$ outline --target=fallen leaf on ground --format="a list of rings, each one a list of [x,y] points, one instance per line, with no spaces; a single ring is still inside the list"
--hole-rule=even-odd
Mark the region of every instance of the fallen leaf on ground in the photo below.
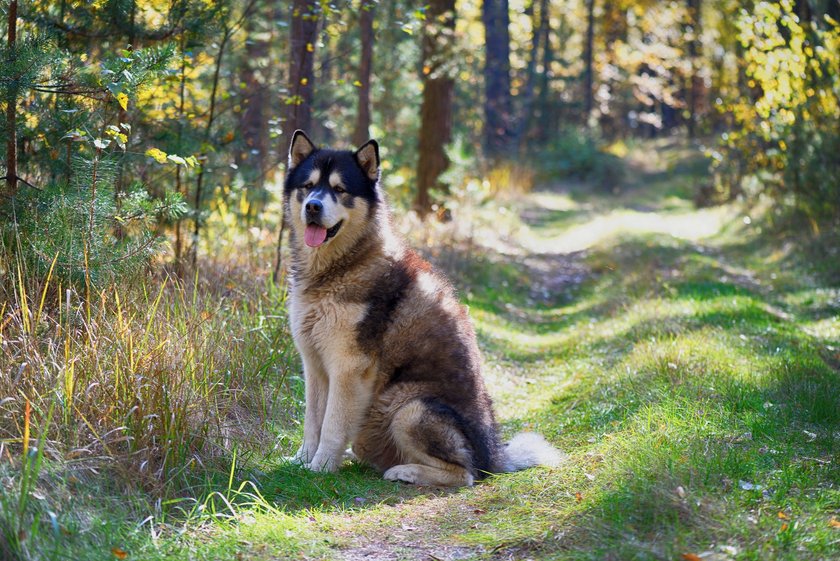
[[[681,557],[684,561],[702,561],[702,559],[699,555],[691,553],[685,553],[681,555]]]

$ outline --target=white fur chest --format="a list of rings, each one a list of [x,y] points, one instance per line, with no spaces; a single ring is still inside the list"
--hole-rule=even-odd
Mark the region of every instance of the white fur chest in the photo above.
[[[313,350],[327,362],[359,352],[356,340],[356,327],[366,314],[367,306],[363,304],[340,301],[330,292],[324,291],[311,295],[297,289],[293,288],[290,295],[289,308],[290,322],[294,339],[298,346]]]

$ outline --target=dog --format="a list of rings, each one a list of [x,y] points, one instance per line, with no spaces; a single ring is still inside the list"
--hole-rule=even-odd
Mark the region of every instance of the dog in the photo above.
[[[502,446],[491,402],[481,372],[482,362],[471,321],[449,282],[396,236],[380,182],[379,144],[372,139],[354,151],[319,148],[300,129],[294,133],[289,150],[284,190],[284,216],[290,231],[289,318],[294,341],[302,359],[305,379],[304,438],[294,459],[314,471],[332,472],[340,468],[348,442],[356,458],[378,469],[386,479],[424,486],[466,487],[490,474],[514,471],[541,464],[555,466],[563,456],[539,435],[524,432]]]

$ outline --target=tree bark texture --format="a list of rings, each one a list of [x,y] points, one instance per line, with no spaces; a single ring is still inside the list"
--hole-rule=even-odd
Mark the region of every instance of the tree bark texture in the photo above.
[[[360,146],[370,138],[369,131],[371,120],[371,107],[370,96],[371,76],[373,57],[374,35],[373,25],[375,12],[375,0],[362,0],[359,18],[359,24],[361,43],[361,54],[358,72],[359,85],[358,90],[358,103],[356,121],[353,136],[353,142],[356,146]]]
[[[701,47],[700,38],[702,30],[701,9],[701,0],[687,0],[687,5],[689,20],[689,24],[691,28],[687,48],[690,64],[689,85],[686,100],[688,116],[687,121],[688,138],[695,139],[696,131],[698,104],[702,85],[698,70],[698,58]]]
[[[508,147],[511,134],[512,120],[512,109],[510,63],[510,35],[509,28],[510,20],[507,0],[484,0],[482,10],[482,18],[485,30],[486,55],[484,76],[485,80],[485,116],[484,133],[485,151],[491,159],[499,158]]]
[[[287,154],[293,133],[296,129],[311,130],[311,115],[314,86],[314,61],[317,39],[320,5],[317,0],[293,0],[290,35],[289,96],[286,102],[285,120],[280,149],[280,154]]]
[[[545,36],[547,40],[548,16],[548,0],[539,0],[539,13],[535,8],[533,1],[530,6],[532,25],[531,50],[526,73],[526,81],[520,118],[516,130],[516,142],[521,152],[524,148],[523,139],[528,133],[533,122],[534,102],[537,78],[537,60],[540,55],[540,43]],[[549,70],[544,67],[543,74]]]
[[[414,204],[415,210],[423,217],[432,209],[431,189],[446,190],[446,186],[441,183],[440,176],[447,168],[450,162],[445,152],[446,145],[451,141],[452,123],[452,109],[454,85],[451,63],[455,23],[455,0],[431,0],[426,16],[426,22],[423,29],[421,78],[423,83],[419,140],[419,154],[417,168],[417,192]]]
[[[246,59],[241,66],[240,81],[245,85],[244,98],[244,109],[240,118],[240,129],[248,153],[237,157],[237,163],[255,168],[258,186],[262,186],[268,151],[269,132],[266,105],[268,101],[267,86],[269,82],[268,69],[263,63],[269,56],[268,32],[262,29],[262,24],[249,17],[245,23],[245,29],[250,40],[246,41],[245,46]],[[258,11],[254,14],[261,19],[271,16]]]
[[[16,130],[17,116],[16,112],[18,90],[13,85],[9,90],[6,112],[7,140],[6,145],[6,195],[13,198],[16,194],[18,186],[17,165],[17,139]],[[18,4],[17,0],[12,0],[9,5],[8,12],[8,33],[7,40],[9,63],[13,63],[15,55],[17,28],[17,10]]]
[[[584,73],[584,118],[586,123],[588,123],[594,106],[593,77],[594,36],[595,17],[594,16],[595,0],[586,0],[587,14],[587,24],[586,41],[584,55],[585,70]]]
[[[552,129],[556,127],[557,122],[560,113],[549,101],[551,91],[552,65],[555,55],[551,39],[552,33],[550,17],[545,17],[541,31],[541,43],[542,47],[541,62],[543,69],[541,76],[538,100],[539,115],[541,126],[537,127],[537,135],[539,139],[544,140]],[[565,37],[565,14],[561,12],[559,28],[557,32],[560,38],[560,42],[562,45]]]

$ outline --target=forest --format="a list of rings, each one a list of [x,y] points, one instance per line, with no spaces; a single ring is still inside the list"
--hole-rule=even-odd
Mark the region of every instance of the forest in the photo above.
[[[0,559],[830,559],[840,548],[840,204],[840,0],[457,0],[89,0],[0,0]],[[467,490],[416,489],[382,480],[373,469],[352,461],[335,474],[315,474],[286,460],[301,442],[304,399],[303,371],[287,322],[289,235],[281,199],[292,134],[300,128],[318,145],[350,149],[378,140],[382,190],[393,210],[395,229],[451,279],[475,326],[503,435],[537,429],[568,456],[561,467],[494,476]]]

